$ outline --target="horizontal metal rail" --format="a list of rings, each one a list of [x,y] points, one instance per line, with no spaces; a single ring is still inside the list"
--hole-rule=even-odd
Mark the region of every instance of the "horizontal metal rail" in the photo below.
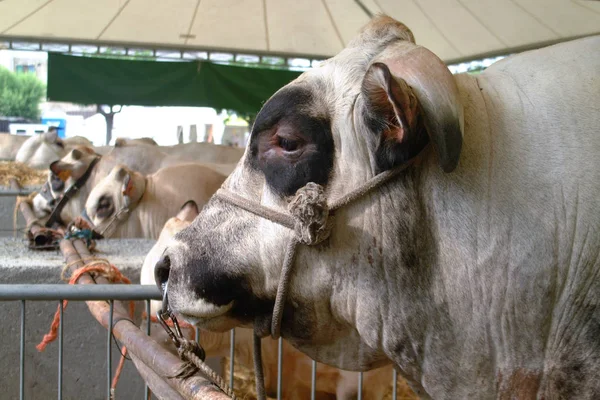
[[[14,190],[11,189],[7,190],[0,190],[0,197],[13,197],[24,196],[28,196],[35,192],[39,191],[39,189],[35,189],[27,190],[28,189],[20,190]]]
[[[153,285],[127,285],[107,284],[85,285],[47,284],[0,284],[0,301],[9,301],[18,300],[37,301],[60,300],[87,301],[101,301],[118,300],[122,301],[143,300],[151,299],[154,300],[160,300],[161,296],[157,287]]]

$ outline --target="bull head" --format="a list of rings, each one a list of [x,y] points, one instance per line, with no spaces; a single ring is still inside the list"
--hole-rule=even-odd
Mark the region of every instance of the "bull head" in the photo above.
[[[459,161],[462,139],[462,110],[453,76],[435,55],[414,43],[412,33],[402,24],[387,17],[377,17],[340,54],[307,72],[272,96],[257,116],[244,158],[223,185],[228,191],[284,213],[291,197],[310,182],[323,186],[328,200],[345,194],[379,173],[397,167],[405,168],[398,178],[381,187],[377,192],[337,211],[330,237],[315,246],[300,248],[296,254],[290,289],[284,309],[281,334],[297,347],[317,360],[346,369],[363,370],[390,362],[392,349],[402,337],[383,339],[383,329],[394,317],[389,305],[391,286],[407,296],[422,288],[419,278],[427,281],[428,259],[419,254],[435,254],[425,216],[419,203],[419,187],[421,172],[435,170],[427,164],[439,164],[446,173],[455,169]],[[233,206],[214,197],[191,225],[176,235],[158,265],[156,274],[159,286],[168,279],[168,301],[173,310],[188,321],[204,328],[223,331],[236,326],[252,326],[261,331],[270,326],[274,301],[287,245],[293,236],[293,231]]]

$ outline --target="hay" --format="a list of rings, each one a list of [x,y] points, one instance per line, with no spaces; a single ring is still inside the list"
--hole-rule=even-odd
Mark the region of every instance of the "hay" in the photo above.
[[[237,398],[245,400],[257,400],[257,394],[255,388],[255,377],[253,368],[248,368],[234,361],[234,391]],[[225,361],[224,376],[229,384],[230,364],[230,358],[225,356]],[[266,398],[270,400],[275,400],[270,397]]]
[[[246,367],[235,362],[234,369],[234,392],[238,398],[246,400],[256,400],[255,380],[253,368],[246,368]],[[414,394],[403,379],[399,377],[397,384],[397,400],[419,400],[418,396]],[[391,400],[392,398],[393,385],[390,378],[389,388],[386,392],[382,400]],[[229,358],[225,356],[225,377],[229,383]],[[271,400],[268,396],[267,398]]]
[[[46,170],[39,170],[33,169],[24,164],[11,161],[0,161],[0,185],[5,186],[9,186],[10,184],[9,179],[14,177],[18,180],[21,186],[40,186],[44,184],[47,179],[48,174]]]

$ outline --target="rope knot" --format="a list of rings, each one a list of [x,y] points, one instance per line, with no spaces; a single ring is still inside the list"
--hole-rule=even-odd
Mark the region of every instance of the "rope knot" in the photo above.
[[[294,229],[299,242],[308,245],[315,245],[323,241],[329,237],[331,229],[331,221],[329,218],[329,211],[323,186],[310,182],[298,190],[295,196],[288,205],[288,210],[295,220],[295,224]]]
[[[206,357],[205,350],[200,346],[198,342],[189,340],[185,338],[180,338],[180,348],[179,346],[178,351],[180,358],[189,360],[189,355],[190,353],[194,355],[200,359],[200,360],[204,361]]]

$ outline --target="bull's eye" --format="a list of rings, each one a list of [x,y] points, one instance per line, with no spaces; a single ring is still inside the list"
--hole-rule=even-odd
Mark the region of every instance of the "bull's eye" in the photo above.
[[[290,196],[309,182],[325,185],[333,165],[334,149],[330,120],[326,108],[322,106],[319,96],[314,95],[310,87],[300,85],[284,88],[272,97],[258,114],[253,126],[250,141],[249,161],[251,166],[264,174],[267,183],[273,191],[282,196]]]
[[[101,196],[97,204],[97,208],[96,212],[98,218],[106,218],[112,214],[114,210],[113,205],[112,199],[108,196]]]
[[[281,137],[282,136],[278,136],[279,145],[284,151],[291,152],[295,151],[299,148],[300,144],[299,141]]]

